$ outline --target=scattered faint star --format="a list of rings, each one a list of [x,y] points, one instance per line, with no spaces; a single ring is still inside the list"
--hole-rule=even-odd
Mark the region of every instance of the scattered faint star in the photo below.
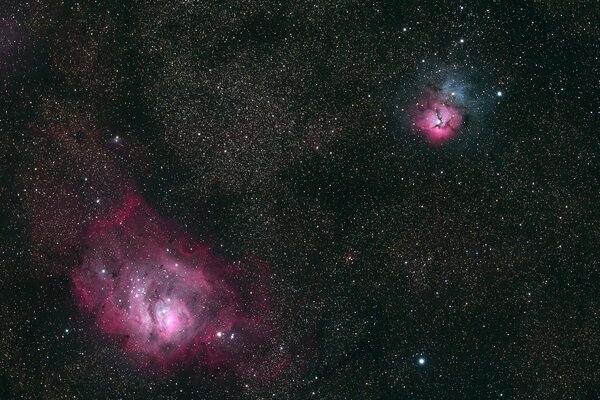
[[[173,0],[84,2],[24,7],[20,0],[5,0],[0,8],[2,108],[0,144],[0,168],[6,174],[0,194],[4,204],[0,242],[0,347],[4,357],[0,398],[64,398],[76,388],[81,398],[336,398],[405,397],[458,398],[510,398],[517,389],[523,399],[546,393],[561,395],[571,383],[582,398],[595,398],[600,367],[586,360],[599,351],[596,294],[589,288],[595,277],[594,237],[596,136],[600,99],[596,74],[598,33],[592,8],[583,13],[576,1],[475,5],[456,1],[419,5],[355,3],[350,11],[321,2],[307,10],[263,1],[231,10],[222,2]],[[577,313],[577,323],[563,323]]]

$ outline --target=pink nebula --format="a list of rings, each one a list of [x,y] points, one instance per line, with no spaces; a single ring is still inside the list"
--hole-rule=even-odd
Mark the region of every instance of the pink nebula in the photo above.
[[[268,322],[269,308],[263,282],[264,274],[259,267],[227,262],[214,254],[206,244],[196,242],[174,225],[163,219],[137,195],[129,195],[111,216],[94,222],[89,231],[81,266],[72,273],[74,292],[80,308],[93,316],[100,331],[113,338],[137,362],[167,370],[184,365],[201,364],[205,366],[238,368],[255,355],[251,350],[263,346],[268,342],[267,332],[273,335],[274,327]]]
[[[434,91],[429,91],[426,96],[416,104],[413,113],[413,125],[417,131],[426,137],[427,141],[433,144],[439,144],[455,138],[459,132],[463,124],[463,116],[460,107],[454,104],[451,97]]]

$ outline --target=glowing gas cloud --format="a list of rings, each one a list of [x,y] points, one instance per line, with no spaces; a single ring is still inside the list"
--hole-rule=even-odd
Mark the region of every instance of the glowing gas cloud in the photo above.
[[[461,110],[454,102],[451,98],[449,99],[442,94],[431,90],[428,95],[418,102],[416,106],[414,118],[414,126],[420,133],[424,134],[428,141],[432,143],[438,143],[451,139],[457,135],[463,123],[463,115]]]
[[[114,339],[134,361],[146,365],[152,365],[165,370],[193,364],[215,367],[242,368],[251,357],[255,359],[273,331],[273,326],[267,322],[269,306],[260,265],[249,267],[239,263],[231,263],[216,255],[206,244],[198,243],[174,224],[162,219],[139,195],[130,195],[108,217],[95,221],[89,229],[81,266],[72,273],[74,292],[80,308],[93,316],[100,331]]]
[[[474,140],[483,129],[483,118],[492,97],[482,89],[486,86],[483,80],[473,71],[445,66],[437,64],[436,69],[426,68],[414,82],[406,84],[398,94],[399,98],[399,107],[403,112],[403,118],[412,132],[421,137],[431,145],[442,145],[456,141],[466,142],[467,136]]]

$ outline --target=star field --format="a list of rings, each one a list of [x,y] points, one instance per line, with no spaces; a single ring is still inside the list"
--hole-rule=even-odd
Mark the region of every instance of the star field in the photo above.
[[[0,399],[108,398],[113,399],[543,399],[600,397],[600,299],[599,230],[600,6],[594,3],[547,0],[524,3],[440,1],[400,2],[208,2],[197,0],[83,1],[6,0],[0,6]]]

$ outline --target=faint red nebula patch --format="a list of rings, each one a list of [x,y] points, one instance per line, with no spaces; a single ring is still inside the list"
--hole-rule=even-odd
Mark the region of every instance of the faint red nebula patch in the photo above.
[[[257,371],[260,355],[268,357],[271,363],[286,366],[289,356],[270,348],[277,329],[271,324],[269,299],[266,287],[266,269],[260,262],[249,265],[228,262],[214,253],[206,244],[198,243],[174,224],[163,219],[137,195],[130,195],[109,217],[93,223],[87,237],[86,250],[82,256],[82,265],[72,273],[74,292],[80,308],[93,315],[100,331],[113,337],[131,357],[134,362],[167,371],[200,364],[208,369],[224,367],[243,374],[248,370]],[[269,375],[278,374],[270,370]]]

